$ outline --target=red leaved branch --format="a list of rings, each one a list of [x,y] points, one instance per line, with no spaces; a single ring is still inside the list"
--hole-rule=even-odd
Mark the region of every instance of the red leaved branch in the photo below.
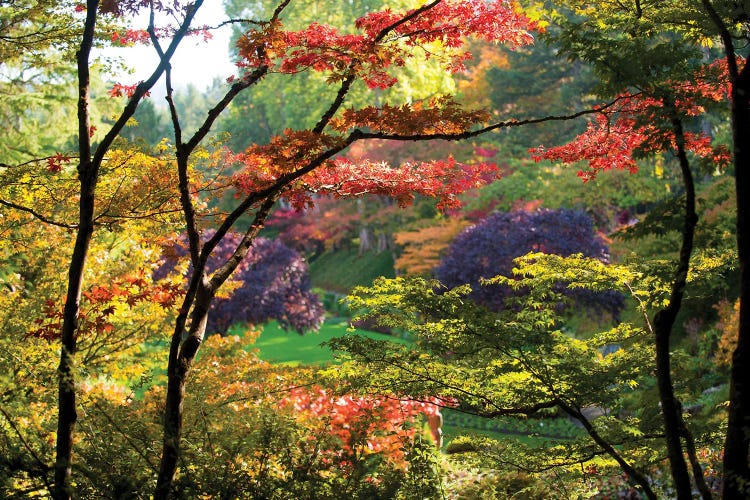
[[[390,9],[370,13],[358,19],[355,24],[360,34],[341,33],[334,27],[315,23],[300,31],[284,31],[280,22],[275,21],[245,34],[238,42],[238,52],[241,58],[240,67],[255,68],[263,65],[283,73],[294,73],[308,69],[328,73],[330,81],[341,81],[353,73],[370,87],[384,89],[394,85],[397,79],[386,70],[391,67],[404,65],[407,59],[416,57],[437,58],[450,72],[465,70],[463,63],[471,54],[461,49],[470,37],[516,45],[530,44],[534,41],[529,31],[536,28],[535,24],[521,13],[514,3],[505,1],[465,0],[460,1],[443,1],[431,6],[404,12],[395,12]]]
[[[676,150],[675,139],[671,124],[665,111],[662,99],[648,96],[623,94],[615,105],[603,110],[588,125],[587,130],[567,144],[546,149],[543,145],[530,151],[537,162],[543,159],[563,162],[568,164],[586,161],[589,167],[577,172],[584,182],[594,179],[599,172],[614,169],[626,169],[635,174],[638,169],[635,158],[664,151]],[[698,116],[703,113],[705,104],[726,100],[729,89],[725,83],[726,64],[721,61],[702,67],[690,82],[674,82],[670,89],[676,112],[683,116]],[[703,134],[685,133],[685,149],[700,157],[711,161],[719,168],[725,168],[730,162],[730,153],[725,146],[712,146],[710,137]]]

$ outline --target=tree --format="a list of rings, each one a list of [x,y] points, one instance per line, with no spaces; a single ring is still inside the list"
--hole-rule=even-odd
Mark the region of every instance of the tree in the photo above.
[[[455,217],[443,219],[438,225],[433,225],[423,228],[396,233],[395,242],[405,248],[400,257],[395,261],[396,268],[409,274],[424,275],[429,275],[440,262],[443,254],[448,248],[450,244],[468,223],[463,219]]]
[[[700,8],[670,2],[657,5],[627,5],[611,3],[611,8],[596,9],[582,2],[569,2],[575,16],[557,19],[563,26],[559,37],[566,53],[591,63],[603,82],[602,90],[609,96],[620,95],[620,105],[608,110],[621,113],[611,124],[609,111],[601,114],[597,123],[591,123],[587,131],[569,145],[540,155],[547,158],[587,160],[591,169],[578,173],[585,180],[602,170],[617,168],[637,169],[634,157],[670,150],[677,159],[685,189],[683,230],[679,257],[674,269],[673,288],[669,304],[656,314],[653,321],[656,346],[657,370],[671,470],[678,498],[690,499],[692,488],[683,453],[682,436],[689,443],[680,405],[674,394],[670,361],[670,341],[676,317],[682,306],[697,222],[694,181],[688,154],[713,160],[720,166],[729,162],[726,153],[711,147],[711,139],[704,134],[690,132],[687,125],[693,117],[701,115],[706,108],[720,101],[727,92],[727,64],[707,64],[697,47],[688,43],[694,32],[686,38],[683,23],[689,18],[691,26]],[[693,467],[693,478],[705,499],[711,496],[701,485],[702,471]],[[729,483],[733,474],[733,465],[727,469]],[[745,448],[744,468],[747,464],[747,448]],[[730,424],[728,434],[736,428]],[[641,63],[634,66],[633,59]]]
[[[113,143],[159,76],[164,72],[174,139],[173,173],[179,194],[192,268],[170,339],[162,450],[155,498],[170,496],[180,453],[183,404],[188,376],[205,334],[209,312],[218,294],[250,250],[277,199],[285,197],[295,209],[311,205],[318,196],[358,197],[367,194],[393,197],[398,204],[408,204],[418,195],[435,197],[440,208],[457,205],[456,195],[487,180],[495,168],[485,164],[465,165],[453,159],[405,163],[397,168],[380,162],[347,160],[338,156],[356,142],[375,139],[410,141],[467,139],[489,131],[530,123],[568,119],[587,113],[485,124],[489,117],[485,112],[465,109],[449,96],[425,96],[424,100],[383,101],[383,93],[410,74],[398,69],[428,57],[443,72],[460,70],[467,55],[462,49],[465,39],[475,37],[520,45],[532,41],[527,30],[535,26],[510,3],[479,0],[433,0],[411,10],[366,11],[352,26],[340,30],[318,23],[290,30],[285,24],[289,0],[282,1],[267,11],[264,20],[243,20],[248,29],[237,42],[239,74],[229,79],[223,93],[191,135],[185,133],[168,63],[178,44],[190,31],[193,17],[202,0],[170,9],[159,3],[149,3],[151,14],[148,29],[119,31],[116,40],[149,41],[161,60],[148,80],[131,85],[115,84],[111,93],[127,99],[123,110],[104,131],[93,131],[89,101],[91,77],[90,51],[96,39],[96,30],[106,19],[123,19],[146,5],[139,1],[103,2],[89,0],[85,6],[69,5],[71,14],[84,28],[77,43],[78,109],[78,187],[71,197],[79,202],[78,215],[70,226],[76,237],[69,267],[66,303],[62,316],[59,379],[59,408],[54,498],[70,498],[73,435],[77,416],[74,369],[84,272],[97,219],[97,190],[106,174]],[[318,99],[317,114],[298,130],[269,131],[267,144],[254,144],[240,152],[214,152],[200,148],[221,115],[235,98],[252,87],[262,88],[271,77],[294,79],[314,74],[322,76],[330,91]],[[231,254],[210,271],[209,261],[231,230],[244,216],[252,220]],[[228,188],[236,189],[235,205],[224,214],[206,202],[205,188],[217,194]],[[196,173],[196,169],[235,166],[236,175],[206,181]],[[164,7],[180,21],[179,26],[157,29],[154,12]],[[57,171],[68,157],[62,154],[40,158]],[[201,238],[201,230],[210,225],[216,230],[210,238]],[[352,100],[355,95],[368,99],[366,103]]]
[[[493,213],[477,224],[466,229],[453,241],[435,272],[437,279],[449,288],[469,284],[472,288],[471,297],[479,303],[493,310],[502,310],[512,290],[499,286],[479,286],[481,281],[500,274],[508,275],[512,269],[514,259],[531,251],[535,251],[566,256],[580,253],[606,262],[608,257],[606,244],[595,233],[591,219],[582,211],[561,209],[557,210],[541,210],[534,212]],[[581,300],[580,304],[598,313],[604,311],[616,317],[622,306],[622,300],[615,294],[601,294],[593,297],[588,296],[586,301]]]
[[[298,209],[313,203],[313,194],[354,197],[366,194],[390,195],[400,204],[409,204],[417,194],[437,197],[439,207],[456,204],[456,194],[483,181],[489,165],[462,165],[453,160],[406,164],[398,168],[368,161],[356,162],[333,158],[355,142],[368,139],[424,140],[437,139],[461,139],[506,126],[502,124],[471,130],[487,116],[481,112],[464,110],[449,97],[437,97],[415,104],[368,106],[358,109],[343,109],[349,92],[363,82],[368,89],[387,89],[399,81],[388,72],[391,66],[399,67],[412,58],[429,54],[450,70],[460,69],[464,53],[458,50],[464,37],[475,36],[512,43],[530,43],[529,20],[505,4],[481,1],[445,2],[438,0],[399,14],[390,10],[366,13],[354,24],[360,34],[343,34],[334,28],[315,23],[299,31],[285,31],[281,20],[289,1],[279,2],[268,21],[258,23],[238,40],[239,65],[245,72],[231,81],[225,96],[208,113],[206,120],[190,138],[184,141],[168,70],[167,91],[175,136],[177,166],[192,269],[185,299],[180,309],[170,344],[162,458],[154,497],[169,497],[180,451],[182,428],[182,407],[188,374],[203,339],[209,311],[215,295],[249,251],[277,199],[284,196]],[[232,181],[242,198],[235,208],[218,223],[214,236],[202,243],[188,168],[194,150],[206,136],[219,115],[239,93],[261,82],[267,73],[295,74],[305,71],[322,72],[335,87],[332,99],[311,130],[287,130],[264,145],[255,145],[226,159],[241,168]],[[253,220],[230,257],[209,274],[207,261],[235,223],[248,212]],[[441,40],[443,53],[431,50]]]
[[[445,405],[489,418],[514,415],[529,416],[555,408],[581,423],[589,438],[560,447],[546,446],[539,450],[506,450],[478,439],[464,449],[486,452],[486,463],[494,468],[520,462],[523,470],[540,472],[549,468],[584,464],[599,454],[608,454],[648,498],[657,498],[648,471],[656,464],[647,457],[656,457],[661,440],[659,421],[628,409],[627,401],[638,388],[648,393],[650,372],[653,368],[653,348],[647,329],[624,323],[582,341],[561,331],[565,319],[558,304],[570,301],[569,290],[586,289],[596,293],[613,289],[647,299],[640,303],[646,312],[668,295],[668,285],[642,279],[643,268],[610,265],[580,255],[565,257],[535,253],[517,259],[513,277],[498,276],[492,280],[516,290],[507,307],[495,313],[468,300],[472,287],[466,285],[447,290],[437,282],[413,277],[376,281],[371,288],[357,288],[349,298],[350,306],[378,324],[411,332],[416,339],[413,347],[352,336],[332,341],[331,346],[352,356],[355,363],[337,372],[357,390],[374,390],[396,395],[435,396]],[[593,407],[606,409],[603,414],[593,417],[584,409]],[[614,344],[622,348],[604,356],[601,351]]]
[[[70,260],[65,305],[62,317],[60,362],[58,372],[59,404],[54,486],[51,492],[54,498],[70,498],[73,493],[70,482],[74,428],[76,421],[75,361],[83,279],[96,220],[96,190],[102,169],[115,140],[135,111],[140,101],[161,76],[177,46],[187,33],[196,9],[200,7],[200,0],[182,12],[180,5],[175,5],[175,14],[182,14],[183,22],[173,31],[164,32],[172,37],[169,46],[162,54],[161,60],[148,79],[130,88],[118,87],[115,93],[125,91],[128,95],[128,103],[101,135],[96,135],[96,125],[92,120],[91,92],[92,76],[91,49],[102,40],[100,30],[112,32],[113,22],[139,10],[143,6],[138,2],[108,2],[100,4],[99,0],[90,0],[85,3],[27,2],[14,6],[31,15],[32,22],[26,24],[24,15],[3,27],[11,30],[31,28],[32,36],[19,36],[16,41],[38,41],[31,54],[39,55],[49,48],[67,47],[67,52],[53,50],[47,53],[64,56],[75,54],[76,67],[75,72],[78,81],[77,104],[78,118],[77,122],[78,202],[78,218],[70,226],[76,235]],[[74,155],[57,154],[48,157],[50,170],[59,170],[62,163]],[[154,10],[164,6],[151,4],[151,16],[150,33],[155,37]],[[33,215],[35,207],[20,207]],[[3,14],[17,12],[13,9],[3,9]],[[38,159],[36,152],[31,151],[32,158]],[[135,33],[128,31],[126,39]]]
[[[670,279],[662,280],[652,274],[657,263],[609,264],[579,255],[564,257],[534,253],[518,258],[512,276],[497,276],[488,281],[504,284],[517,292],[507,300],[511,306],[494,313],[468,299],[472,288],[466,285],[447,290],[439,283],[418,278],[378,279],[372,287],[355,289],[349,299],[350,306],[361,315],[385,327],[402,329],[414,334],[414,347],[352,336],[331,341],[331,347],[352,356],[354,362],[336,373],[356,390],[376,390],[394,395],[435,396],[446,406],[490,418],[517,415],[534,415],[554,407],[580,422],[588,435],[587,440],[533,450],[476,439],[462,440],[455,449],[479,453],[483,465],[501,469],[515,464],[519,469],[538,473],[552,468],[583,464],[602,453],[609,455],[648,498],[656,498],[658,487],[649,477],[662,460],[664,445],[662,425],[651,377],[655,364],[653,337],[655,327],[649,319],[670,301],[673,285]],[[643,326],[625,323],[581,341],[562,331],[566,321],[558,304],[570,302],[570,289],[597,292],[614,290],[632,297]],[[710,256],[696,258],[688,283],[695,286],[712,279],[715,272],[731,264],[731,258],[718,259]],[[686,446],[691,465],[699,471],[696,441],[686,432]],[[720,445],[715,437],[698,441],[708,447]],[[592,407],[605,409],[592,417],[585,409]],[[701,493],[710,492],[706,484],[699,481]]]
[[[738,341],[733,354],[730,381],[730,400],[727,432],[724,453],[725,484],[723,499],[738,499],[746,495],[750,489],[750,436],[746,430],[750,425],[750,405],[746,396],[750,383],[750,375],[745,368],[750,360],[750,220],[747,215],[750,210],[750,157],[745,146],[750,140],[750,70],[734,41],[747,39],[750,10],[746,3],[702,0],[703,15],[709,34],[717,33],[721,41],[728,70],[728,81],[730,85],[730,117],[732,132],[732,146],[737,202],[737,242],[741,285]]]
[[[311,291],[307,265],[299,253],[276,240],[257,238],[248,254],[238,266],[233,275],[234,285],[228,297],[220,297],[213,303],[206,329],[210,333],[226,334],[231,326],[240,323],[260,325],[271,320],[277,320],[282,327],[292,329],[301,334],[318,328],[323,319],[324,311],[319,298]],[[178,260],[187,254],[184,238],[180,244],[167,248],[165,261],[155,274],[161,278],[171,272]],[[213,262],[226,260],[240,241],[241,234],[232,232],[228,234],[216,248]],[[215,265],[210,262],[208,266],[209,271],[215,271]],[[209,232],[203,236],[209,239],[213,234]]]
[[[2,218],[2,268],[6,274],[1,278],[4,291],[0,319],[0,386],[1,431],[0,496],[49,495],[53,488],[56,424],[56,359],[59,355],[59,341],[62,317],[67,253],[58,250],[72,244],[74,236],[69,228],[39,223],[31,214],[5,209]],[[149,377],[157,361],[142,354],[144,345],[161,339],[164,325],[169,323],[174,302],[181,292],[180,287],[164,283],[155,286],[143,271],[153,265],[159,247],[153,243],[153,236],[164,231],[163,221],[148,218],[135,223],[123,217],[109,220],[109,231],[101,231],[92,239],[90,264],[87,270],[87,281],[102,284],[83,287],[77,334],[76,388],[79,393],[87,387],[105,380],[109,385],[124,386],[142,377]],[[38,199],[46,217],[55,217],[57,222],[75,220],[75,200],[66,199],[67,189],[75,190],[76,178],[74,168],[68,168],[63,172],[49,174],[44,184],[29,183],[23,194],[26,199]],[[116,192],[120,202],[142,209],[151,204],[149,200],[102,181],[99,194]],[[130,172],[123,168],[117,170],[126,182],[140,177],[127,175],[141,170],[142,164],[137,158]],[[51,192],[62,197],[65,207],[56,206],[44,196]],[[77,408],[85,413],[90,410],[85,393],[77,402]],[[21,190],[23,185],[3,182],[3,198],[10,189]],[[80,484],[85,467],[76,467],[73,472],[75,481]],[[108,198],[98,198],[98,207],[107,207]],[[140,232],[152,234],[150,241],[143,241]],[[164,208],[162,200],[154,202],[160,208]],[[47,171],[46,162],[37,169]],[[77,454],[76,465],[84,465]]]

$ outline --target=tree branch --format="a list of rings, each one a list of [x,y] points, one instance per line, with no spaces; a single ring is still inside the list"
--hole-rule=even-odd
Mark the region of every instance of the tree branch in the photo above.
[[[68,229],[76,229],[78,226],[74,224],[63,223],[47,217],[39,213],[33,209],[28,207],[23,206],[15,203],[0,199],[0,205],[27,213],[44,223]]]

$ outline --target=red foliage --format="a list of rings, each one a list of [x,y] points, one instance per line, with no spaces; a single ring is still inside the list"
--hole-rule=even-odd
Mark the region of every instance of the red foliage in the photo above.
[[[434,404],[417,401],[391,399],[350,395],[337,395],[321,387],[298,387],[290,390],[287,395],[279,404],[283,407],[290,407],[298,418],[312,423],[316,421],[327,426],[329,432],[341,441],[341,449],[328,451],[344,462],[349,457],[365,453],[382,453],[395,462],[403,462],[403,448],[405,443],[409,442],[418,429],[412,425],[407,425],[421,415],[437,415],[441,409]]]
[[[675,138],[661,99],[642,95],[622,94],[616,104],[601,110],[594,120],[589,123],[586,131],[566,145],[546,149],[542,146],[531,150],[532,156],[537,162],[543,159],[573,163],[584,160],[588,162],[588,169],[579,171],[578,175],[585,182],[594,178],[599,172],[614,169],[626,169],[633,173],[638,171],[635,157],[676,149]],[[722,76],[726,71],[725,63],[721,62],[703,66],[692,81],[674,83],[672,90],[675,110],[682,116],[697,116],[704,112],[704,104],[708,102],[720,102],[726,98],[729,90],[725,82],[729,79]],[[722,146],[713,147],[709,136],[687,132],[685,136],[687,150],[702,158],[709,159],[719,167],[726,167],[730,160],[729,150]]]
[[[285,194],[297,210],[312,205],[312,195],[316,193],[344,197],[374,194],[392,197],[402,206],[410,204],[416,194],[437,198],[440,209],[458,206],[457,195],[496,179],[497,169],[494,164],[480,163],[468,165],[460,164],[453,159],[422,162],[406,162],[399,168],[392,168],[384,162],[375,162],[365,159],[354,161],[340,158],[323,162],[321,166],[306,175],[290,186]],[[464,132],[487,116],[484,112],[462,110],[451,98],[437,98],[429,101],[426,106],[420,104],[378,108],[370,107],[360,110],[348,110],[331,123],[335,130],[343,131],[356,127],[373,129],[386,134],[425,136],[444,133],[452,134]],[[286,130],[282,135],[274,137],[268,145],[253,145],[243,153],[228,156],[227,161],[239,163],[244,167],[233,181],[242,192],[248,193],[271,186],[283,175],[288,175],[328,150],[341,147],[342,138],[306,131]]]
[[[72,160],[70,157],[62,155],[61,153],[58,153],[53,156],[46,158],[47,168],[50,172],[54,173],[61,172],[63,163],[68,163]]]
[[[115,46],[128,46],[134,44],[147,44],[150,40],[150,36],[146,30],[141,30],[127,29],[122,33],[116,31],[111,34],[111,40]]]
[[[120,97],[125,96],[129,98],[133,96],[135,92],[137,87],[141,83],[139,82],[138,84],[124,85],[116,82],[110,90],[108,94],[112,97]],[[150,92],[146,92],[146,96],[150,96]]]
[[[249,32],[238,41],[238,51],[241,58],[240,67],[255,67],[267,65],[282,73],[294,73],[308,69],[331,73],[330,81],[343,80],[351,71],[371,88],[388,88],[396,83],[396,79],[386,72],[390,66],[403,66],[406,59],[421,53],[425,58],[434,57],[434,50],[414,51],[414,47],[428,45],[439,40],[446,49],[443,59],[449,71],[464,70],[463,61],[471,57],[468,52],[457,50],[465,44],[466,37],[476,37],[491,41],[521,45],[530,43],[534,40],[527,30],[535,28],[534,24],[508,1],[464,0],[440,2],[428,7],[404,12],[394,12],[390,9],[369,13],[356,21],[355,26],[361,32],[357,34],[341,33],[334,27],[315,23],[300,31],[284,31],[281,22],[268,23],[258,30]]]
[[[398,168],[392,168],[386,164],[370,162],[366,160],[355,163],[345,159],[337,160],[327,168],[318,169],[304,177],[302,189],[293,190],[289,195],[293,205],[299,208],[313,203],[309,193],[327,194],[337,197],[353,197],[369,194],[383,195],[395,199],[400,206],[406,206],[412,203],[416,195],[436,198],[439,209],[455,208],[461,205],[457,196],[467,190],[481,186],[494,179],[497,169],[494,164],[480,163],[470,165],[457,163],[453,158],[415,163],[407,163]]]

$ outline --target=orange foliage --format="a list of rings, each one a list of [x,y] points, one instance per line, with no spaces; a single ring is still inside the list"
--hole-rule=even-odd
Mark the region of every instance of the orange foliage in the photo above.
[[[732,363],[732,356],[736,347],[739,329],[739,311],[740,304],[738,300],[733,304],[725,300],[715,306],[719,315],[719,320],[716,326],[722,333],[715,355],[715,360],[718,365],[729,367]]]
[[[468,221],[458,218],[449,218],[436,225],[412,231],[405,231],[395,234],[396,243],[404,247],[403,253],[396,261],[396,268],[408,274],[421,275],[429,274],[439,263],[444,251],[455,237],[468,225]]]
[[[508,56],[500,50],[497,46],[490,44],[483,43],[478,47],[477,52],[474,56],[476,63],[471,65],[467,64],[467,70],[461,75],[461,79],[458,82],[458,88],[462,95],[462,100],[467,103],[472,103],[472,105],[481,108],[489,108],[491,104],[488,97],[491,93],[491,89],[486,77],[488,71],[493,68],[509,68]]]

